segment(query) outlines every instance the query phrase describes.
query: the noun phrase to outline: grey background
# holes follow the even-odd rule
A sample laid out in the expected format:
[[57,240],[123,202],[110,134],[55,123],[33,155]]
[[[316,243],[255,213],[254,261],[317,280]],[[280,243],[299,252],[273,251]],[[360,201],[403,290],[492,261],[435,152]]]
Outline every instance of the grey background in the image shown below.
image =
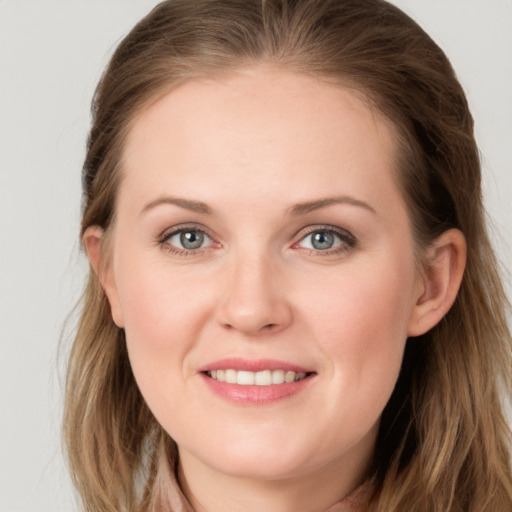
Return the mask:
[[[62,403],[62,380],[70,329],[65,329],[60,360],[58,356],[58,344],[66,318],[80,294],[87,266],[80,252],[77,237],[80,214],[80,172],[89,120],[89,105],[96,82],[115,45],[139,18],[158,2],[151,0],[0,0],[0,395],[0,512],[59,512],[76,510],[60,447],[60,419]],[[396,4],[414,17],[446,51],[465,86],[476,121],[485,174],[485,192],[489,213],[495,227],[497,250],[505,268],[512,263],[512,228],[509,221],[512,213],[512,177],[510,171],[512,154],[512,0],[395,0]]]

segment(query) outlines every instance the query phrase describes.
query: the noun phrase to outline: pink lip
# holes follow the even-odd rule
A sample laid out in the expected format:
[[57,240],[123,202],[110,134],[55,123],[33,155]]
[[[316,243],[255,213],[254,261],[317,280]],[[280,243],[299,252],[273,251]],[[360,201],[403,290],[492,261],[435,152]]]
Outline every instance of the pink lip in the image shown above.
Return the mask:
[[221,369],[222,370],[230,369],[254,372],[266,370],[277,370],[281,369],[287,371],[291,371],[308,373],[313,371],[284,361],[269,359],[249,360],[238,358],[226,358],[224,359],[209,363],[198,369],[199,372],[204,372]]
[[[261,405],[270,404],[295,395],[311,384],[314,380],[315,372],[287,362],[267,359],[253,361],[237,358],[228,358],[209,363],[198,370],[200,376],[211,391],[224,399],[238,404],[255,405]],[[309,374],[305,379],[291,383],[275,384],[267,386],[247,385],[232,384],[218,381],[208,376],[207,371],[229,369],[251,371],[276,370],[281,369],[286,371],[303,372]]]
[[211,378],[205,373],[199,374],[211,391],[226,400],[240,404],[255,405],[263,405],[270,404],[297,394],[311,383],[314,379],[310,376],[302,380],[290,383],[278,384],[266,386],[232,384],[221,382]]

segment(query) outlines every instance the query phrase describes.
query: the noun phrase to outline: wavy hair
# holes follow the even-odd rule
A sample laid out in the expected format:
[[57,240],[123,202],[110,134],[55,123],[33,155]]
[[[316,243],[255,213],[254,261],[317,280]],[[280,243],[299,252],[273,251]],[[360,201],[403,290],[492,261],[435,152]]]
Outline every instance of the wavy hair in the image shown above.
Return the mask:
[[[511,391],[512,349],[506,318],[507,303],[486,229],[482,200],[480,160],[473,132],[473,121],[462,89],[445,54],[417,24],[397,8],[382,0],[166,0],[154,8],[120,43],[98,85],[93,102],[93,119],[83,171],[83,215],[81,233],[94,224],[107,232],[114,221],[124,139],[137,113],[152,101],[179,84],[196,77],[210,76],[265,61],[283,69],[325,79],[358,92],[397,127],[399,151],[397,178],[408,206],[419,253],[448,228],[459,228],[466,237],[468,256],[466,269],[456,302],[442,321],[424,336],[408,339],[401,372],[392,396],[383,413],[371,474],[375,491],[369,498],[367,510],[385,512],[507,512],[512,510],[512,482],[510,462],[510,432],[504,417],[502,397]],[[166,488],[177,457],[176,445],[160,427],[139,392],[129,365],[123,330],[116,327],[99,280],[91,269],[67,372],[64,434],[71,474],[86,511],[119,512],[124,510],[146,512],[167,511]]]

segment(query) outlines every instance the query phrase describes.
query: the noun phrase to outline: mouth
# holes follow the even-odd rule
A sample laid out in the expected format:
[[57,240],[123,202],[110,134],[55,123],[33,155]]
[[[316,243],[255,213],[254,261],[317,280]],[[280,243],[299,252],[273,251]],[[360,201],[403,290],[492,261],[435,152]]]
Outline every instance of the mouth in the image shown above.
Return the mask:
[[244,386],[268,386],[286,384],[301,381],[315,372],[298,372],[290,370],[280,369],[268,369],[257,371],[238,370],[229,368],[225,369],[210,370],[202,372],[208,377],[219,382],[224,382],[230,384],[236,384]]
[[222,398],[237,404],[256,405],[270,404],[300,394],[302,390],[311,386],[317,372],[287,362],[267,359],[258,361],[235,358],[229,358],[210,363],[198,370],[208,388]]

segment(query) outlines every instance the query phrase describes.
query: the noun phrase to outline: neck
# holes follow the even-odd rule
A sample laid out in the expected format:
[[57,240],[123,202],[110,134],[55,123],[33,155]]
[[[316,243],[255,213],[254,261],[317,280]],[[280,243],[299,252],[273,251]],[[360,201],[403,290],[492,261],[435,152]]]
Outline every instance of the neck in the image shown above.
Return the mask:
[[268,479],[250,478],[218,472],[187,453],[180,453],[180,461],[178,474],[181,488],[196,512],[279,512],[324,512],[348,495],[363,482],[367,463],[347,464],[346,459],[341,463],[337,461],[308,474],[279,479]]

